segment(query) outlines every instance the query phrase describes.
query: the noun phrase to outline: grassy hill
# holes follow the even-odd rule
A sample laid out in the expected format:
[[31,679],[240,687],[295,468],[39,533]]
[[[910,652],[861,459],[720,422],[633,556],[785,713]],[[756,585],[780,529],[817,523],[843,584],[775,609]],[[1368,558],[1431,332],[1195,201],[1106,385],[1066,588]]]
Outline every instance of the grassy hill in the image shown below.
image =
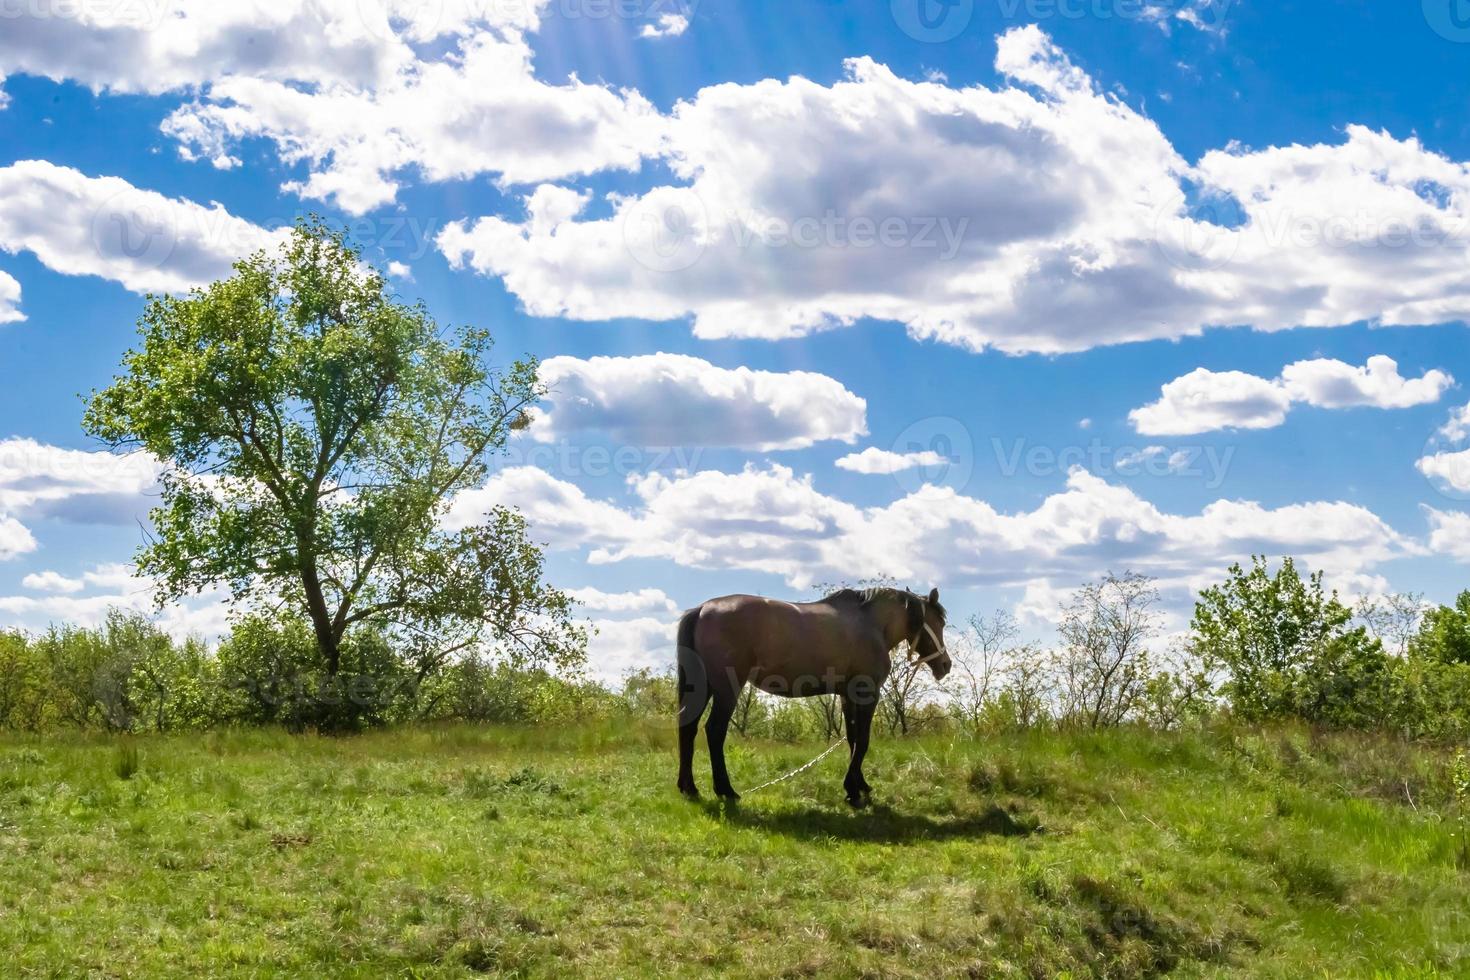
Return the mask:
[[[1464,867],[1445,755],[1373,738],[1239,730],[1168,736],[1136,732],[876,741],[868,772],[881,805],[855,813],[841,802],[841,752],[798,779],[750,796],[738,807],[688,803],[675,795],[671,731],[632,722],[586,730],[443,728],[328,739],[262,732],[121,741],[100,737],[0,738],[0,933],[7,975],[463,976],[478,971],[511,975],[1112,976],[1470,976],[1470,874]],[[731,740],[735,783],[749,786],[809,758],[817,748]]]

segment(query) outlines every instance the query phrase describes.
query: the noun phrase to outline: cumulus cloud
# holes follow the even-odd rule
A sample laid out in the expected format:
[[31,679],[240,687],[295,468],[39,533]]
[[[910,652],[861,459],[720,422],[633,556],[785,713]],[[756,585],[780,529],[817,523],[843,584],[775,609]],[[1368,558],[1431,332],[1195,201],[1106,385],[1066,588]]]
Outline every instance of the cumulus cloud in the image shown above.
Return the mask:
[[[663,149],[678,183],[611,198],[601,214],[564,210],[551,220],[486,217],[448,227],[438,243],[451,262],[502,278],[532,314],[582,319],[691,317],[701,337],[789,337],[871,318],[900,322],[914,335],[977,349],[1058,352],[1153,338],[1178,338],[1213,326],[1246,325],[1269,330],[1373,320],[1387,325],[1441,322],[1470,316],[1466,229],[1470,211],[1470,170],[1420,145],[1352,125],[1341,144],[1210,151],[1193,165],[1181,157],[1153,121],[1106,94],[1036,27],[1001,35],[995,65],[1006,81],[995,89],[906,80],[868,58],[852,59],[844,79],[828,87],[800,78],[712,86],[674,107]],[[1214,206],[1225,205],[1240,221],[1212,221]]]
[[4,271],[0,271],[0,324],[25,320],[24,314],[20,311],[21,289],[19,282]]
[[24,588],[36,591],[52,593],[73,593],[81,591],[86,585],[81,579],[67,577],[56,572],[50,570],[25,575],[21,583]]
[[1439,481],[1449,488],[1460,493],[1470,493],[1470,448],[1461,450],[1437,452],[1420,458],[1416,463],[1416,468],[1425,476],[1432,480]]
[[[0,45],[0,76],[26,74],[79,82],[101,92],[192,94],[162,125],[186,159],[202,159],[224,169],[241,165],[236,148],[245,139],[267,139],[285,163],[306,165],[307,178],[287,182],[284,189],[358,213],[394,201],[402,172],[412,169],[433,182],[488,174],[509,182],[553,180],[608,168],[633,168],[658,151],[662,118],[641,95],[571,79],[561,85],[535,79],[527,34],[537,29],[547,0],[499,3],[469,0],[297,0],[293,2],[190,0],[138,0],[134,2],[72,4],[65,15],[38,7],[7,19]],[[659,20],[661,31],[675,33],[677,22]]]
[[942,465],[949,461],[943,455],[931,450],[901,453],[869,447],[858,453],[846,455],[836,460],[835,465],[839,468],[863,474],[890,474],[921,467]]
[[29,529],[12,517],[0,513],[0,561],[6,561],[35,550],[38,545]]
[[1199,368],[1164,385],[1159,401],[1130,412],[1129,418],[1138,432],[1150,435],[1184,435],[1228,428],[1258,429],[1275,427],[1283,423],[1292,399],[1276,382],[1239,371],[1216,372]]
[[156,484],[162,469],[156,459],[142,452],[122,455],[107,452],[66,449],[25,438],[0,439],[0,514],[49,516],[84,523],[131,523],[145,506],[144,495]]
[[1293,399],[1322,408],[1371,407],[1388,409],[1409,407],[1436,402],[1455,382],[1448,373],[1437,369],[1430,370],[1418,379],[1405,379],[1399,374],[1398,365],[1390,356],[1376,355],[1369,358],[1364,367],[1356,367],[1334,359],[1318,359],[1302,361],[1287,366],[1282,373],[1281,382]]
[[592,620],[591,624],[596,633],[589,639],[587,655],[588,672],[596,679],[606,684],[615,685],[630,672],[641,668],[666,669],[674,664],[676,623],[651,617],[643,617],[630,620]]
[[[65,449],[22,438],[0,439],[0,562],[37,550],[37,540],[23,521],[40,517],[85,524],[131,523],[147,512],[145,493],[156,484],[160,469],[155,459],[144,454],[121,455]],[[43,577],[27,587],[39,587],[53,580]]]
[[690,16],[680,13],[661,13],[655,22],[644,25],[640,33],[640,37],[651,38],[676,37],[686,32],[690,24]]
[[[901,580],[961,586],[1023,587],[1039,582],[1067,589],[1107,568],[1129,568],[1181,587],[1213,580],[1227,564],[1255,553],[1291,554],[1334,575],[1358,575],[1387,560],[1423,551],[1368,510],[1350,503],[1323,501],[1268,508],[1250,501],[1220,499],[1196,514],[1172,514],[1079,468],[1070,472],[1065,489],[1046,498],[1035,510],[1009,513],[948,488],[929,486],[885,506],[863,508],[819,492],[811,479],[778,464],[731,473],[708,471],[674,477],[654,475],[630,481],[628,502],[588,501],[580,490],[550,476],[520,468],[499,473],[463,504],[469,513],[490,503],[534,502],[528,515],[536,537],[549,537],[557,547],[585,552],[594,565],[650,557],[698,568],[767,572],[802,590],[819,581],[852,580],[887,574]],[[558,510],[550,514],[551,533],[542,535],[535,502],[542,497],[576,498],[579,520],[572,530]]]
[[677,604],[661,589],[645,588],[632,592],[610,593],[591,587],[568,590],[568,594],[582,607],[589,610],[612,613],[647,612],[675,612],[678,608]]
[[0,596],[0,610],[13,625],[36,633],[56,623],[94,627],[103,623],[111,610],[139,613],[149,617],[178,639],[194,634],[214,639],[227,631],[229,608],[224,594],[216,589],[160,609],[155,609],[153,582],[137,575],[133,566],[121,564],[97,565],[78,577],[69,577],[53,571],[34,573],[22,579],[22,587],[47,594]]
[[832,378],[811,372],[774,373],[741,367],[727,370],[692,356],[661,353],[641,356],[578,358],[558,355],[543,362],[540,376],[549,388],[549,407],[539,412],[529,431],[534,438],[549,442],[587,431],[600,431],[623,443],[647,446],[727,446],[767,451],[805,448],[825,439],[849,442],[866,433],[866,403]]
[[[234,216],[217,203],[208,206],[140,189],[117,177],[88,177],[77,170],[31,159],[0,168],[0,251],[33,253],[43,265],[62,274],[96,276],[117,282],[133,292],[180,292],[230,274],[232,262],[258,249],[275,247],[286,232],[269,231]],[[0,304],[3,308],[4,281],[0,279]]]
[[1431,528],[1429,547],[1433,552],[1446,555],[1459,562],[1470,563],[1470,513],[1442,511],[1426,506],[1424,509]]
[[1238,371],[1214,372],[1201,367],[1163,386],[1159,400],[1129,413],[1136,431],[1151,435],[1186,435],[1231,428],[1260,429],[1281,426],[1294,402],[1330,409],[1354,407],[1401,408],[1435,402],[1455,383],[1452,376],[1436,368],[1415,379],[1403,379],[1394,360],[1384,355],[1374,355],[1361,367],[1326,358],[1300,361],[1287,366],[1278,379],[1268,379]]
[[179,108],[164,124],[164,131],[178,140],[186,156],[231,162],[231,149],[245,139],[268,139],[286,163],[306,165],[308,178],[286,183],[283,189],[305,197],[331,201],[348,212],[361,213],[393,202],[407,170],[433,183],[489,175],[505,183],[557,180],[611,168],[636,169],[644,157],[658,153],[664,122],[652,105],[639,94],[582,82],[574,76],[564,85],[551,85],[534,78],[530,45],[519,32],[475,31],[460,39],[455,56],[435,61],[413,61],[372,86],[324,85],[306,89],[289,81],[248,75],[219,78],[200,99]]
[[636,522],[616,506],[589,498],[580,487],[554,478],[536,467],[520,466],[502,470],[484,487],[457,495],[443,521],[448,530],[459,530],[477,523],[490,507],[500,505],[517,507],[531,523],[533,539],[560,548],[597,538],[630,536],[637,532]]
[[368,85],[390,78],[414,61],[412,45],[481,28],[534,29],[546,0],[491,4],[478,0],[268,0],[124,0],[120,2],[21,5],[0,34],[0,76],[25,74],[76,81],[98,91],[156,94],[200,87],[223,78],[246,76],[315,85]]

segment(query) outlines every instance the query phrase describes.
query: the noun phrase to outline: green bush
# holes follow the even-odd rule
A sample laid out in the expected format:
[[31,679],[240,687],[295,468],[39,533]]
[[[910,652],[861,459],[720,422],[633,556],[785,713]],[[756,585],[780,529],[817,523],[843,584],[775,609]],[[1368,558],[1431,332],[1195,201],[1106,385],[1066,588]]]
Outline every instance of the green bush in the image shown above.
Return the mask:
[[1320,571],[1304,580],[1289,557],[1272,576],[1263,557],[1256,557],[1249,573],[1236,564],[1229,569],[1227,582],[1201,592],[1192,623],[1192,646],[1207,668],[1226,672],[1224,692],[1234,713],[1249,721],[1295,718],[1338,727],[1370,728],[1391,718],[1392,666],[1379,641],[1360,626],[1352,626],[1353,613],[1323,586]]
[[397,721],[411,715],[418,696],[419,677],[380,633],[370,630],[351,631],[343,638],[339,671],[334,676],[324,672],[311,628],[299,618],[253,615],[239,621],[216,653],[222,701],[221,716],[244,724],[280,724],[294,731],[303,729],[350,730]]

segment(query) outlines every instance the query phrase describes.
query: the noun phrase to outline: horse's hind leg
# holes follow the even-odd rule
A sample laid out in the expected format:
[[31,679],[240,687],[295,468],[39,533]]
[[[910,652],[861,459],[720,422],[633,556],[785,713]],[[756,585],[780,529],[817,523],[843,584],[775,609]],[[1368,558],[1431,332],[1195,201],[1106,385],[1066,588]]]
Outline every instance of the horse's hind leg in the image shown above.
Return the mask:
[[[678,789],[687,796],[698,797],[698,791],[693,775],[692,767],[695,744],[700,719],[710,699],[708,685],[702,681],[702,670],[686,672],[685,665],[681,662],[677,671],[679,704],[679,760]],[[690,677],[696,673],[699,677]]]
[[713,704],[706,727],[706,735],[710,753],[713,781],[716,794],[722,798],[733,801],[740,799],[731,784],[726,766],[724,747],[727,733],[739,691],[728,680],[711,678],[711,692]]

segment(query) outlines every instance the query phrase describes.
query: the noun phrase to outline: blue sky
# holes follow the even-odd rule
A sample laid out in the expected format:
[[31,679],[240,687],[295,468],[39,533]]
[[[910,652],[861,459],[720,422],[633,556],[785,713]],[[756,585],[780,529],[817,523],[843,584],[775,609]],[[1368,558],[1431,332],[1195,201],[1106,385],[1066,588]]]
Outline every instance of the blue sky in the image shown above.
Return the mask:
[[[1117,0],[904,0],[867,4],[636,0],[330,0],[266,5],[130,0],[73,7],[36,1],[15,6],[0,47],[0,573],[0,625],[94,620],[110,604],[143,605],[147,587],[127,570],[152,494],[147,461],[109,461],[80,433],[81,394],[107,383],[131,340],[143,293],[207,280],[306,210],[345,224],[405,299],[423,299],[440,321],[491,326],[505,360],[528,351],[546,360],[558,393],[488,486],[454,505],[459,520],[491,501],[518,504],[532,517],[554,583],[579,592],[602,631],[593,655],[602,674],[660,659],[676,609],[731,590],[809,596],[815,583],[888,574],[916,587],[938,585],[953,609],[1014,608],[1039,635],[1059,595],[1112,568],[1156,574],[1176,615],[1196,588],[1251,552],[1298,555],[1350,596],[1410,590],[1448,601],[1470,578],[1464,325],[1470,302],[1470,127],[1463,110],[1470,29],[1455,0],[1339,4]],[[178,630],[219,628],[221,605],[210,596],[162,615]]]

